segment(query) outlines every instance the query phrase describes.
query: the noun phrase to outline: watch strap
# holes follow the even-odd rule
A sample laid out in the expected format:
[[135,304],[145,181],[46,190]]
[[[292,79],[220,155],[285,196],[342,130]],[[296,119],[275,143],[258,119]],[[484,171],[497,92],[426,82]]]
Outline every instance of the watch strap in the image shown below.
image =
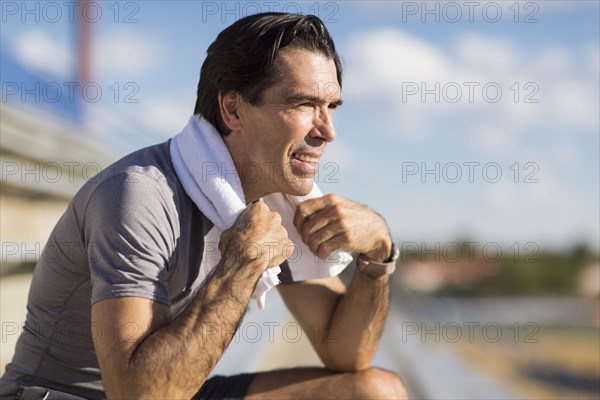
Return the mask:
[[392,252],[392,256],[384,262],[378,262],[371,260],[366,256],[364,254],[360,254],[358,258],[357,265],[360,271],[373,278],[378,278],[385,275],[391,275],[395,271],[396,265],[396,261],[398,257],[397,252],[394,244]]

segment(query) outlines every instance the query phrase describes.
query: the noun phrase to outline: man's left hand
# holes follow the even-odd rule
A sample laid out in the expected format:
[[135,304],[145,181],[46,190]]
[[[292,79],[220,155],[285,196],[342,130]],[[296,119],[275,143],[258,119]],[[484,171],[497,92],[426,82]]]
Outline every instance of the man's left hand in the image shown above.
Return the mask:
[[382,217],[369,208],[334,194],[330,194],[321,197],[304,201],[297,208],[294,218],[294,224],[304,241],[313,253],[324,259],[334,251],[340,248],[365,254],[370,259],[381,263],[390,256],[392,248],[392,241],[386,224]]

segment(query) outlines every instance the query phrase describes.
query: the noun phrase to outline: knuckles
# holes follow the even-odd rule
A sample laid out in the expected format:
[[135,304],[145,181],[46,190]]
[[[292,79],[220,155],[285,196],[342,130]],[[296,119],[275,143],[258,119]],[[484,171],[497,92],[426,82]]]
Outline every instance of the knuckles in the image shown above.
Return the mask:
[[343,211],[343,208],[341,204],[340,203],[336,203],[331,206],[331,209],[335,216],[341,216]]
[[333,193],[325,195],[325,197],[329,204],[335,204],[340,202],[341,197],[338,195],[334,193]]
[[270,211],[268,206],[267,206],[265,202],[261,201],[258,201],[258,202],[251,204],[250,209],[254,209],[258,211]]
[[221,245],[228,247],[242,259],[251,262],[261,259],[269,267],[280,264],[294,251],[293,243],[289,240],[287,231],[281,223],[281,217],[279,213],[270,210],[264,202],[258,202],[250,205],[240,215],[232,227],[221,235]]

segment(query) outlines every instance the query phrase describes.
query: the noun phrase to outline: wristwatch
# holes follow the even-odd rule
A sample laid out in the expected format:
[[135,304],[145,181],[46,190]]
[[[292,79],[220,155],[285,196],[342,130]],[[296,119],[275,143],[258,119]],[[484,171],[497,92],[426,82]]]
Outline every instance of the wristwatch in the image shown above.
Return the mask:
[[391,256],[383,262],[376,262],[369,259],[366,255],[362,254],[359,255],[357,265],[360,271],[373,278],[378,278],[382,276],[392,274],[395,270],[396,265],[396,261],[399,256],[399,249],[392,240],[392,247]]

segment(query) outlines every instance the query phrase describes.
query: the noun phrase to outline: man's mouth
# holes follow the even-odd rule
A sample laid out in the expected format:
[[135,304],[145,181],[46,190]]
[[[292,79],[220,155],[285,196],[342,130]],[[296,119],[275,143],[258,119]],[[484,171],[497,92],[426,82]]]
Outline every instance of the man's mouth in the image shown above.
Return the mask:
[[292,157],[298,160],[310,163],[318,163],[319,159],[318,157],[311,156],[311,155],[296,153],[292,153]]
[[312,176],[316,173],[320,157],[316,154],[296,153],[292,153],[291,158],[291,162],[290,164],[293,168],[294,172],[301,175]]

